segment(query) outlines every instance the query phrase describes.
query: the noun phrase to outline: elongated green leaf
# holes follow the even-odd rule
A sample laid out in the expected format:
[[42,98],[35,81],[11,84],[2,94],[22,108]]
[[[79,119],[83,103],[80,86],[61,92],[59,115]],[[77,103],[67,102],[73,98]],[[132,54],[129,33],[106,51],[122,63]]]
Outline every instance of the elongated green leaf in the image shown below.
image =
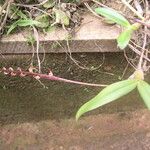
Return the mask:
[[27,15],[22,12],[20,9],[17,13],[18,16],[23,19],[28,19]]
[[116,11],[112,9],[108,8],[104,8],[101,7],[97,8],[95,10],[96,13],[101,15],[107,18],[107,19],[112,21],[124,27],[126,27],[130,26],[130,24],[126,18],[123,17],[125,16],[123,16]]
[[20,19],[18,20],[12,24],[7,32],[7,34],[10,34],[12,31],[13,30],[18,26],[19,26],[23,27],[36,25],[40,24],[38,21],[30,19]]
[[30,19],[22,19],[18,21],[17,24],[19,26],[25,27],[28,26],[38,25],[40,23],[38,21]]
[[146,82],[142,80],[140,81],[139,82],[137,88],[138,86],[138,90],[147,107],[148,107],[149,110],[150,108],[150,85]]
[[138,81],[136,80],[132,80],[128,79],[130,80],[126,80],[115,83],[110,85],[105,88],[95,97],[86,103],[82,106],[81,107],[78,111],[76,115],[76,116],[77,121],[80,117],[82,115],[87,112],[97,108],[113,101],[125,95],[131,91],[135,88],[136,88]]
[[128,28],[126,29],[121,33],[117,39],[118,47],[121,49],[127,48],[125,47],[128,45],[132,35],[133,31],[133,29],[132,28]]
[[9,28],[7,32],[7,35],[11,33],[17,26],[17,21],[13,23]]

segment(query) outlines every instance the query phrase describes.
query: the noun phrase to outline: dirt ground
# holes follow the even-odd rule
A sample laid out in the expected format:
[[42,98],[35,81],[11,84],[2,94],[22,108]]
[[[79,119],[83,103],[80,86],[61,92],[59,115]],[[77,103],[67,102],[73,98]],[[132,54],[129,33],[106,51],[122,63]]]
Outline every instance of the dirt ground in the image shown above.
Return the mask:
[[0,150],[135,150],[150,150],[150,113],[146,110],[140,110],[135,112],[122,113],[102,115],[95,115],[87,117],[83,117],[79,122],[75,122],[75,118],[69,119],[57,120],[49,120],[38,122],[27,123],[6,125],[0,127]]

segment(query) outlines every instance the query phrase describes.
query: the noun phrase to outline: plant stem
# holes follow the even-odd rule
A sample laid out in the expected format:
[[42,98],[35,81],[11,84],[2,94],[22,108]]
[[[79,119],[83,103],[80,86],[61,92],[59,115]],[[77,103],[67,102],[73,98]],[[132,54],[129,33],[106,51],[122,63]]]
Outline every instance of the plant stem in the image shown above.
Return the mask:
[[[2,17],[0,18],[0,23],[1,21],[0,28],[0,32],[2,30],[5,25],[6,21],[7,21],[8,13],[10,8],[11,2],[10,0],[9,0],[5,3],[7,4],[6,7],[6,13],[4,18],[2,22]],[[0,12],[0,17],[1,16],[3,16],[1,14],[3,12]],[[2,10],[0,11],[3,11],[3,7]],[[4,5],[5,5],[5,4],[4,3]]]
[[138,67],[136,67],[140,70],[143,70],[142,67],[143,60],[145,49],[147,42],[147,32],[146,34],[147,30],[147,26],[144,27],[145,32],[144,39],[143,43],[142,50],[140,58],[138,65]]
[[38,67],[39,73],[41,73],[41,61],[39,55],[39,43],[40,45],[39,40],[39,35],[37,29],[33,26],[34,35],[36,42],[36,56],[37,54]]
[[[133,46],[134,45],[129,44],[129,47],[137,54],[141,56],[141,52]],[[150,61],[149,57],[148,59],[144,54],[143,57],[146,61],[150,62]]]
[[125,5],[134,13],[141,19],[144,20],[144,17],[137,11],[125,0],[121,0],[124,5]]
[[27,71],[22,71],[21,69],[15,70],[14,70],[11,68],[8,69],[4,68],[2,69],[0,69],[0,72],[2,72],[7,75],[7,74],[11,76],[18,76],[22,77],[27,76],[32,77],[39,80],[39,79],[43,79],[55,81],[59,81],[62,82],[75,84],[88,86],[99,87],[105,87],[108,85],[102,84],[95,84],[83,82],[78,81],[70,80],[55,76],[51,74],[49,75],[40,73],[36,73]]

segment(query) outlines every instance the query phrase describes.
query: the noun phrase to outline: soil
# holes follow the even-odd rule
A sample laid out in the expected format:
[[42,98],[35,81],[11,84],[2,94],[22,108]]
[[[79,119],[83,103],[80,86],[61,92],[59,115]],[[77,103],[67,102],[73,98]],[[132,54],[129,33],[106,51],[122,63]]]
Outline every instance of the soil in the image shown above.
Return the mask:
[[102,115],[91,116],[82,118],[79,122],[75,122],[74,117],[73,119],[59,120],[60,121],[53,120],[41,121],[37,123],[33,122],[34,123],[13,124],[0,127],[0,149],[3,150],[150,150],[150,113],[146,109],[142,111],[130,112],[122,114],[122,113]]

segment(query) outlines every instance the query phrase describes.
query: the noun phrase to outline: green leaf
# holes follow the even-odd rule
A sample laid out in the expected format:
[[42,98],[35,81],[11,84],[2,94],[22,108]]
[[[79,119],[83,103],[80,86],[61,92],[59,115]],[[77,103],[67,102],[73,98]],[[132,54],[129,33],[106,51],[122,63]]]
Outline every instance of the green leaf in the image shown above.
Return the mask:
[[128,28],[126,29],[121,33],[117,39],[118,47],[121,49],[127,48],[125,47],[128,45],[132,35],[133,31],[133,29],[132,28]]
[[48,26],[48,27],[43,29],[43,32],[46,33],[50,33],[54,31],[55,31],[56,27],[54,26]]
[[150,110],[150,85],[146,82],[142,80],[140,80],[137,86],[138,90],[140,94],[140,95],[144,101],[149,110]]
[[127,19],[116,11],[112,9],[108,8],[104,8],[100,7],[98,8],[96,8],[95,11],[96,13],[101,15],[107,18],[107,19],[112,21],[124,27],[126,27],[130,26],[130,24]]
[[109,103],[125,95],[131,91],[135,88],[136,88],[138,81],[136,80],[132,80],[128,79],[128,80],[121,81],[110,85],[103,89],[99,94],[89,101],[82,106],[81,106],[76,115],[76,120],[78,120],[81,116],[82,115],[87,112],[92,110]]
[[55,3],[55,1],[53,0],[48,0],[47,2],[43,4],[43,7],[47,9],[54,7]]
[[22,19],[18,21],[17,24],[18,26],[22,26],[23,27],[36,25],[41,24],[39,22],[31,19]]
[[13,23],[9,28],[7,32],[7,35],[11,33],[17,26],[17,21]]
[[140,25],[141,24],[136,23],[134,24],[133,24],[129,26],[121,33],[117,39],[118,47],[121,49],[127,48],[125,47],[128,45],[131,38],[132,34],[134,31],[139,29]]
[[20,9],[17,13],[18,16],[23,19],[28,19],[27,15],[22,12]]
[[40,15],[35,18],[35,20],[39,22],[39,24],[36,24],[37,27],[44,28],[48,27],[50,24],[49,20],[49,16],[45,14],[41,15]]
[[31,26],[39,24],[39,22],[31,19],[20,19],[16,21],[12,24],[7,32],[7,35],[11,33],[12,31],[13,30],[18,26],[24,27],[29,26]]
[[53,8],[53,10],[55,13],[56,19],[56,23],[59,23],[63,25],[68,26],[70,22],[70,20],[66,13],[63,11],[59,9],[55,8]]

